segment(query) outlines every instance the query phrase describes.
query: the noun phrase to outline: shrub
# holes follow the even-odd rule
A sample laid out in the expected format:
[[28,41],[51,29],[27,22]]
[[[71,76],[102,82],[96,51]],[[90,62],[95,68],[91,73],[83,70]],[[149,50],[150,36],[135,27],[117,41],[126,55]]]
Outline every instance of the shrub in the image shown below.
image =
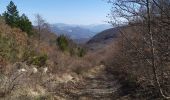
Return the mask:
[[69,48],[69,42],[67,37],[63,35],[59,36],[57,39],[57,43],[59,47],[62,51],[67,51]]
[[31,60],[31,64],[35,65],[40,67],[45,65],[48,58],[49,57],[45,54],[42,55],[33,57]]
[[85,49],[81,48],[78,48],[78,54],[76,54],[80,57],[83,57],[86,53]]
[[15,40],[11,39],[7,37],[4,37],[0,35],[0,56],[3,58],[12,62],[17,60],[19,58],[17,56],[18,52],[17,47],[15,43]]
[[0,19],[0,58],[3,58],[4,61],[10,62],[14,62],[22,59],[23,53],[24,53],[28,42],[27,41],[28,39],[26,33],[21,31],[20,29],[15,28],[11,28],[7,25],[6,25],[4,20],[1,16]]
[[74,47],[70,49],[70,55],[73,56],[83,57],[86,53],[86,50],[83,48],[79,47],[75,47],[74,49]]
[[27,50],[25,50],[22,60],[24,61],[28,61],[29,63],[30,59],[32,59],[35,55],[36,57],[36,52],[34,50],[30,50],[28,47]]
[[70,50],[70,55],[73,56],[76,54],[75,50],[76,49],[72,48]]

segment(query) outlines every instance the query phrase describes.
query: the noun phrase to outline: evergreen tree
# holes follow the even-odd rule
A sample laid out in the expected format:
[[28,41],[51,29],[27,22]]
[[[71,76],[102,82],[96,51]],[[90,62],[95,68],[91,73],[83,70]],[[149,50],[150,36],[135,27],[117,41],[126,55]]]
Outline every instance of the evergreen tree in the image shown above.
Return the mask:
[[27,33],[29,36],[32,35],[32,31],[31,33],[32,28],[32,24],[29,20],[27,16],[24,14],[22,14],[22,16],[20,18],[18,25],[21,30],[25,32],[27,32]]
[[9,5],[7,7],[7,12],[6,10],[4,14],[3,14],[5,18],[6,23],[12,27],[18,27],[19,17],[19,13],[17,9],[17,6],[13,3],[15,2],[10,1]]
[[69,48],[69,42],[67,37],[63,35],[62,35],[58,37],[56,41],[59,47],[62,51],[67,51]]
[[22,14],[21,18],[19,15],[19,11],[18,13],[17,6],[13,3],[15,2],[10,1],[9,5],[7,7],[7,11],[5,11],[5,13],[3,15],[5,19],[6,23],[12,27],[17,27],[21,29],[22,31],[27,32],[28,35],[32,35],[31,30],[32,32],[32,24],[29,20],[27,16],[24,14]]

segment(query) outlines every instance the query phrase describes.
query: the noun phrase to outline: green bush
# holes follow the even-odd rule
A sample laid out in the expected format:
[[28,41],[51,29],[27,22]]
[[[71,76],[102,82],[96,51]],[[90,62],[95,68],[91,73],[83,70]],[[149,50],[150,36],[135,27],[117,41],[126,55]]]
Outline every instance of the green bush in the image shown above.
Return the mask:
[[75,47],[77,48],[71,48],[70,51],[71,56],[75,56],[82,57],[86,54],[86,50],[85,49],[80,47]]
[[82,57],[86,54],[86,50],[83,48],[79,47],[65,36],[63,35],[62,35],[58,37],[56,41],[57,41],[57,44],[62,51],[68,51],[69,52],[71,56],[75,56]]
[[67,37],[63,35],[59,36],[57,39],[57,43],[59,47],[62,51],[68,51],[69,49],[69,42]]
[[74,48],[71,48],[70,51],[69,51],[71,56],[74,56],[76,53]]
[[28,34],[28,36],[29,36],[33,35],[32,30],[32,24],[29,20],[27,16],[24,14],[20,17],[20,19],[18,25],[20,29]]
[[28,49],[27,47],[27,51],[26,49],[22,59],[25,63],[26,61],[28,65],[35,65],[39,67],[46,65],[46,62],[48,58],[49,57],[45,54],[40,54],[36,52],[29,47]]
[[35,51],[30,49],[31,48],[27,48],[24,53],[22,60],[25,61],[26,61],[30,62],[32,58],[36,56],[36,52]]
[[80,57],[83,57],[86,53],[85,49],[83,48],[78,48],[78,54],[76,54]]
[[46,60],[47,62],[48,56],[46,54],[42,54],[44,55],[36,56],[32,57],[30,61],[29,60],[29,64],[32,64],[40,67],[46,65]]

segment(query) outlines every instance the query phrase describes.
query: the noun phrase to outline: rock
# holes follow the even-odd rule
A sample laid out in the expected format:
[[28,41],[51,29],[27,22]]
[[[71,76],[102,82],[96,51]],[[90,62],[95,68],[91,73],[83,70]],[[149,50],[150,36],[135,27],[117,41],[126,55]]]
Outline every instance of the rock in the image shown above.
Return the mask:
[[26,72],[27,72],[27,70],[23,68],[22,68],[18,70],[19,73]]
[[34,74],[38,72],[38,70],[35,66],[34,68],[33,66],[32,71]]
[[48,69],[48,67],[44,67],[46,68],[43,68],[43,73],[47,73]]

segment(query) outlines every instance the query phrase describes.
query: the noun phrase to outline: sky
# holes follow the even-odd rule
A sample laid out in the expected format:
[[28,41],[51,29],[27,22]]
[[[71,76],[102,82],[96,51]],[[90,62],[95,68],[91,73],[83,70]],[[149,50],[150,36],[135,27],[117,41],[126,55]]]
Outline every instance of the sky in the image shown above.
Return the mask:
[[[110,20],[106,17],[109,12],[111,7],[109,5],[106,1],[107,0],[13,0],[13,1],[17,6],[20,13],[20,14],[25,13],[33,23],[34,21],[34,17],[37,13],[41,15],[48,23],[52,24],[57,23],[76,24],[82,25],[97,24],[103,24],[107,22],[104,22]],[[9,4],[10,0],[0,0],[0,13],[2,13],[6,10],[6,6]]]

